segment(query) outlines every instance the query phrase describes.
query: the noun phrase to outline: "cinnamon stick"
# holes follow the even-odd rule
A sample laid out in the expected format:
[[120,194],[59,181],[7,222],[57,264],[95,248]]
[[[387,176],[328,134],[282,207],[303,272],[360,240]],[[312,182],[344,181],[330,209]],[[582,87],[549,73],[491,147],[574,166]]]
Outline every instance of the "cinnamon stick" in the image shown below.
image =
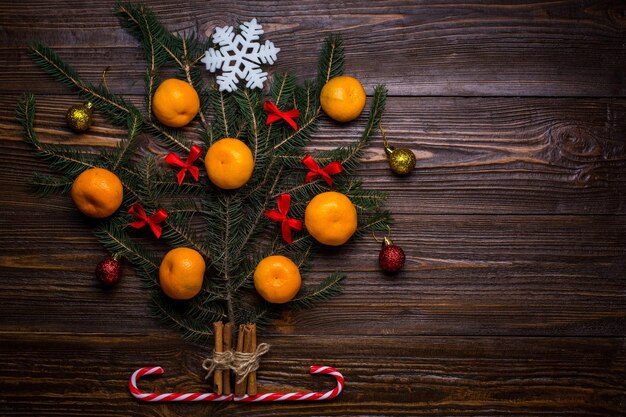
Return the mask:
[[[225,352],[232,350],[232,332],[233,326],[232,322],[229,322],[224,325],[223,332],[223,348]],[[231,394],[230,369],[223,370],[223,394]]]
[[[244,352],[244,325],[240,325],[239,328],[237,342],[236,352]],[[244,396],[246,389],[246,382],[245,380],[241,382],[236,382],[235,387],[235,396]],[[238,379],[240,375],[235,375],[235,378]]]
[[[253,353],[252,334],[250,325],[245,325],[244,328],[244,352],[247,353]],[[249,387],[248,386],[248,382],[250,377],[250,373],[243,382],[245,388]]]
[[[213,324],[215,343],[215,347],[214,349],[216,353],[223,353],[223,322],[215,322]],[[223,392],[223,369],[214,369],[214,393],[221,395]]]
[[[247,391],[248,395],[257,395],[257,386],[256,371],[249,372],[248,378]],[[250,345],[251,347],[249,351],[251,353],[255,352],[257,348],[256,331],[256,324],[249,324],[250,336]]]

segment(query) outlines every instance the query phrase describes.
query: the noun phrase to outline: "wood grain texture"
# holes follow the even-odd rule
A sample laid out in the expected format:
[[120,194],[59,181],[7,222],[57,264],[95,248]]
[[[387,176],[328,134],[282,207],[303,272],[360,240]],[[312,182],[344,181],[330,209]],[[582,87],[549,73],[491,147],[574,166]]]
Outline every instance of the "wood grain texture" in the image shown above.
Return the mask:
[[[281,50],[278,62],[270,71],[296,71],[301,79],[313,77],[321,41],[330,32],[342,32],[347,45],[346,72],[360,78],[369,94],[376,84],[386,84],[391,92],[383,126],[392,145],[410,147],[418,156],[417,169],[406,179],[391,175],[377,135],[359,171],[366,187],[387,190],[395,221],[391,237],[406,250],[405,270],[393,277],[383,275],[376,264],[379,245],[372,237],[315,255],[305,285],[312,285],[336,269],[348,273],[343,295],[308,311],[286,312],[258,338],[273,345],[258,371],[259,391],[327,390],[334,380],[307,375],[309,364],[337,366],[348,380],[345,392],[332,402],[263,405],[143,404],[130,397],[125,382],[134,368],[161,364],[167,375],[142,381],[141,388],[163,391],[207,390],[200,364],[211,348],[189,344],[150,317],[147,295],[129,268],[119,286],[106,291],[96,282],[92,270],[105,253],[90,232],[95,223],[78,215],[67,195],[38,199],[30,193],[24,180],[34,171],[48,171],[23,141],[14,115],[18,95],[27,90],[38,95],[37,132],[45,142],[73,145],[92,151],[115,145],[126,133],[96,115],[94,128],[81,136],[70,132],[63,119],[66,108],[80,100],[34,66],[24,51],[35,38],[53,47],[87,79],[97,83],[108,65],[107,85],[141,107],[145,64],[138,43],[118,26],[113,1],[25,2],[0,4],[0,288],[0,415],[5,416],[375,416],[626,416],[626,42],[626,3],[617,0],[497,1],[465,3],[442,0],[392,1],[147,1],[170,30],[209,32],[215,27],[257,17]],[[360,134],[365,116],[353,124],[337,124],[324,119],[312,145],[317,148],[341,145]],[[144,149],[162,151],[145,135]],[[199,126],[194,123],[185,130],[193,137]]]
[[[390,334],[483,335],[546,335],[579,336],[622,335],[626,327],[626,278],[623,273],[626,266],[625,222],[621,216],[589,216],[481,215],[395,215],[399,227],[393,231],[394,241],[404,247],[408,259],[405,269],[395,277],[382,276],[377,265],[378,244],[371,239],[337,249],[323,250],[313,258],[313,271],[305,279],[305,284],[312,285],[334,270],[346,271],[348,277],[344,295],[312,310],[287,314],[268,331],[289,334],[337,334],[376,335],[385,327]],[[52,198],[35,204],[29,230],[19,223],[19,216],[8,214],[0,224],[5,232],[0,241],[5,250],[0,260],[0,268],[8,283],[0,294],[7,330],[93,331],[111,333],[141,332],[144,328],[157,329],[158,325],[149,316],[147,297],[138,280],[131,274],[115,289],[104,292],[92,275],[94,266],[105,253],[90,235],[89,223],[76,216],[68,198]],[[109,309],[125,312],[114,321],[100,320],[101,313]],[[43,242],[40,236],[55,236],[53,241]],[[16,208],[15,204],[4,202],[5,209]],[[33,301],[39,309],[31,309]]]
[[[519,416],[557,415],[588,416],[624,416],[623,402],[626,361],[626,340],[622,338],[561,338],[421,337],[378,336],[365,338],[352,336],[288,337],[264,337],[273,347],[263,360],[263,368],[258,373],[260,392],[316,390],[325,391],[335,386],[333,378],[309,376],[308,365],[331,363],[343,373],[347,382],[345,391],[334,401],[323,403],[285,403],[280,405],[204,404],[149,404],[138,402],[128,395],[125,386],[128,376],[139,366],[162,366],[166,370],[164,376],[144,379],[138,385],[146,392],[196,392],[206,390],[201,363],[209,349],[201,346],[181,346],[177,336],[164,331],[148,336],[113,337],[97,334],[42,333],[37,335],[0,333],[0,359],[4,365],[0,372],[6,385],[17,388],[2,395],[9,406],[2,409],[5,416],[29,415],[138,416],[330,416],[383,415],[476,416],[508,415]],[[67,357],[72,357],[73,367],[67,367]],[[34,398],[30,392],[42,393]],[[330,353],[327,346],[336,346]]]
[[[393,95],[586,96],[625,96],[626,86],[623,65],[626,55],[623,39],[626,34],[626,16],[624,2],[612,0],[558,1],[472,3],[462,4],[452,1],[413,2],[397,1],[355,1],[309,0],[296,2],[250,1],[233,2],[223,1],[184,1],[173,4],[165,0],[148,2],[170,30],[209,33],[217,26],[230,25],[256,16],[263,23],[267,36],[281,48],[280,56],[281,70],[297,71],[303,77],[314,77],[320,42],[328,33],[341,31],[349,48],[347,52],[347,71],[361,78],[369,91],[377,83],[386,83]],[[0,62],[12,63],[15,67],[0,66],[0,83],[10,90],[20,92],[35,85],[47,92],[63,91],[52,82],[42,84],[40,73],[24,56],[22,48],[34,39],[42,39],[59,51],[88,79],[99,80],[103,69],[110,65],[109,84],[114,91],[143,93],[141,82],[145,69],[137,43],[121,29],[113,12],[114,1],[75,2],[59,4],[25,1],[3,6],[0,21],[5,47],[0,48]],[[21,76],[17,79],[13,76],[15,69]]]
[[[357,172],[365,177],[367,187],[387,190],[395,212],[439,214],[443,213],[466,214],[626,214],[626,99],[521,98],[390,98],[384,118],[384,129],[389,140],[394,146],[411,148],[419,156],[415,174],[408,178],[391,177],[379,134],[366,152],[366,161]],[[67,128],[64,119],[65,109],[80,100],[71,97],[39,95],[36,125],[41,139],[47,142],[87,147],[114,146],[124,135],[124,131],[108,124],[96,115],[94,127],[86,134],[76,135]],[[358,122],[343,126],[324,118],[312,144],[315,148],[336,147],[356,139],[363,129],[365,115]],[[15,119],[14,110],[18,95],[0,96],[0,127],[9,141],[20,141],[21,133]],[[19,143],[6,143],[9,148],[0,158],[0,163],[7,164],[18,153],[27,155],[28,147]],[[20,159],[27,170],[41,169],[42,165],[32,158]],[[6,172],[2,181],[19,188],[22,180]],[[142,97],[126,96],[139,107],[143,107]],[[193,123],[187,132],[199,128],[199,123]]]

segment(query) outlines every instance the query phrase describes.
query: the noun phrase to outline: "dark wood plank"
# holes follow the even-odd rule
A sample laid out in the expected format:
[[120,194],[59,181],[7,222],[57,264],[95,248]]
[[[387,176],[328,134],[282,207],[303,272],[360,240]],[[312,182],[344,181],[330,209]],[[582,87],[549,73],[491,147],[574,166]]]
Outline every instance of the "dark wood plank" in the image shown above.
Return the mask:
[[[366,162],[357,173],[364,177],[368,187],[382,189],[390,193],[390,205],[396,213],[521,214],[526,213],[549,214],[625,214],[626,207],[626,99],[468,98],[390,98],[383,126],[392,145],[411,147],[418,156],[417,170],[407,178],[394,177],[389,170],[379,135],[366,152]],[[96,114],[96,123],[89,133],[77,135],[69,131],[64,121],[64,111],[72,104],[81,102],[72,96],[38,96],[38,109],[36,125],[43,141],[73,145],[98,146],[114,146],[125,133],[123,129],[109,125]],[[0,96],[0,138],[4,140],[0,163],[7,165],[17,157],[26,172],[42,169],[26,147],[15,142],[20,140],[21,130],[14,120],[17,95]],[[314,137],[313,146],[319,148],[342,145],[360,135],[366,115],[361,120],[349,125],[339,125],[323,119],[320,130]],[[6,171],[0,173],[3,183],[12,188],[22,188],[23,178]],[[138,106],[143,107],[141,96],[129,96]],[[187,130],[193,135],[195,124]]]
[[[393,145],[411,147],[418,155],[418,169],[406,179],[391,176],[378,137],[366,153],[366,162],[359,171],[367,187],[387,190],[396,221],[391,237],[407,251],[407,267],[395,277],[382,276],[375,261],[380,246],[373,238],[317,254],[306,280],[310,285],[337,268],[348,272],[345,294],[313,310],[286,313],[259,337],[273,346],[259,370],[260,391],[326,390],[333,386],[332,378],[308,376],[310,364],[336,365],[348,379],[346,390],[335,402],[268,405],[146,404],[132,400],[125,385],[130,372],[142,365],[163,365],[167,376],[141,382],[145,390],[205,390],[200,363],[211,349],[182,342],[177,332],[165,328],[150,317],[146,292],[130,270],[117,288],[106,291],[97,284],[92,269],[105,253],[89,232],[94,224],[78,216],[68,197],[34,198],[24,183],[30,172],[47,169],[21,140],[13,115],[18,94],[27,89],[39,94],[38,132],[45,141],[78,145],[90,150],[113,146],[126,132],[97,118],[90,133],[75,136],[66,129],[62,113],[77,97],[33,65],[24,48],[36,38],[54,47],[90,81],[97,82],[108,65],[108,86],[141,106],[145,65],[137,42],[119,27],[112,0],[89,2],[25,2],[0,4],[0,187],[0,383],[2,416],[95,416],[282,415],[577,416],[626,416],[626,131],[626,3],[616,0],[507,2],[391,1],[185,1],[147,0],[170,30],[209,32],[214,28],[257,16],[281,50],[277,64],[269,71],[296,71],[302,79],[314,76],[318,52],[327,33],[342,32],[347,46],[346,72],[360,78],[370,94],[375,84],[386,83],[392,93],[383,125]],[[337,146],[358,135],[364,120],[342,126],[324,120],[313,146]]]
[[[413,146],[423,157],[419,171],[405,179],[389,176],[378,141],[370,150],[362,174],[368,186],[390,191],[390,204],[399,225],[393,237],[406,248],[409,259],[405,272],[394,280],[385,279],[376,269],[377,246],[373,241],[341,249],[339,255],[326,254],[317,258],[314,277],[336,268],[348,271],[358,285],[348,284],[346,296],[325,308],[284,318],[279,331],[323,330],[330,316],[339,335],[347,329],[361,334],[375,334],[380,327],[392,323],[396,334],[508,334],[619,335],[624,333],[624,233],[626,225],[623,216],[552,216],[551,212],[623,212],[623,181],[624,147],[615,137],[625,130],[621,116],[606,125],[606,113],[623,115],[623,101],[592,100],[500,99],[455,99],[436,98],[420,100],[392,99],[388,111],[389,137],[393,143]],[[9,192],[1,198],[5,233],[2,243],[6,273],[15,285],[4,291],[6,315],[12,318],[12,330],[26,327],[37,330],[44,321],[51,330],[90,328],[110,302],[120,309],[136,304],[124,327],[131,332],[149,322],[144,294],[136,281],[121,290],[102,294],[92,276],[93,267],[103,253],[88,231],[90,224],[77,215],[67,197],[39,200],[27,192],[23,177],[6,169],[0,175]],[[99,121],[88,135],[69,134],[61,116],[72,100],[60,95],[41,98],[38,124],[43,139],[58,143],[112,146],[124,132]],[[17,163],[24,172],[46,169],[19,140],[18,126],[12,121],[12,100],[7,101],[1,121],[7,127],[1,161],[7,165]],[[577,184],[567,172],[595,165],[598,172],[608,171],[606,183]],[[347,135],[358,135],[356,127],[342,128],[326,122],[315,140],[319,146],[338,145],[337,128]],[[58,286],[63,280],[76,281],[41,299],[38,290],[29,294],[30,272],[36,272],[41,289]],[[587,128],[567,128],[555,137],[553,127],[566,123]],[[427,171],[434,172],[442,181],[429,181]],[[417,112],[418,127],[408,114]],[[510,175],[518,167],[523,178]],[[21,207],[28,206],[30,215],[25,217]],[[33,301],[40,303],[40,309],[30,309]],[[378,299],[381,292],[387,295],[384,304]],[[533,210],[549,214],[528,216]],[[69,303],[58,306],[58,296]],[[360,324],[365,314],[370,325]],[[40,236],[54,236],[52,243]],[[512,152],[522,156],[507,159]],[[434,160],[447,165],[442,170]],[[506,213],[495,218],[489,213]],[[544,180],[531,181],[543,174]],[[570,137],[569,131],[582,134]],[[103,326],[102,331],[117,331]],[[40,247],[41,255],[32,252]]]
[[[349,274],[344,295],[314,310],[287,315],[277,323],[277,331],[290,333],[377,334],[383,326],[392,334],[566,335],[623,335],[626,329],[626,278],[623,273],[626,267],[625,216],[453,215],[426,215],[408,214],[407,202],[398,201],[400,209],[395,214],[394,240],[405,248],[408,260],[404,271],[394,278],[385,277],[377,268],[378,243],[371,237],[360,243],[323,251],[314,258],[311,284],[333,270],[344,270]],[[20,329],[62,331],[96,329],[100,332],[136,332],[146,327],[157,328],[148,316],[146,294],[132,273],[114,291],[103,291],[93,277],[94,266],[105,253],[90,234],[92,223],[78,216],[67,196],[37,200],[23,191],[0,199],[0,227],[4,232],[0,239],[2,275],[7,278],[0,284],[0,311],[6,320],[1,329],[16,331]],[[101,321],[102,312],[110,309],[127,312],[115,322]],[[28,206],[28,217],[21,211]]]
[[[625,96],[626,92],[624,73],[626,20],[623,2],[618,0],[554,1],[461,4],[450,1],[421,2],[381,1],[376,2],[313,0],[294,2],[205,2],[197,0],[176,3],[161,0],[148,2],[172,32],[196,30],[200,33],[210,32],[215,27],[257,16],[265,26],[267,36],[281,48],[276,71],[296,70],[303,77],[313,77],[321,40],[329,33],[342,32],[348,46],[347,71],[358,76],[369,90],[377,83],[387,84],[393,95],[586,96]],[[50,81],[41,85],[41,74],[25,56],[24,49],[31,40],[40,39],[54,47],[88,79],[98,81],[103,69],[110,65],[109,84],[114,91],[140,93],[144,69],[140,49],[131,37],[121,29],[113,12],[114,2],[108,0],[85,3],[56,4],[27,1],[4,5],[0,12],[0,26],[4,46],[0,50],[0,61],[9,64],[0,66],[0,83],[6,91],[22,91],[36,86],[38,92],[60,92],[62,88]]]
[[[175,335],[163,331],[156,334],[141,334],[118,337],[96,334],[0,333],[0,387],[3,392],[0,412],[3,416],[36,415],[43,417],[63,415],[102,416],[187,416],[192,415],[247,416],[332,416],[375,415],[482,416],[501,415],[524,416],[554,415],[565,416],[624,416],[626,365],[626,340],[622,338],[521,338],[417,337],[377,336],[365,338],[346,335],[342,336],[296,337],[292,336],[262,337],[273,347],[263,360],[258,374],[260,391],[330,390],[334,385],[333,378],[308,376],[308,366],[314,364],[334,366],[345,374],[346,388],[339,398],[329,402],[266,404],[148,404],[135,401],[127,391],[126,382],[129,375],[138,367],[161,365],[166,371],[164,376],[141,380],[140,388],[148,392],[193,392],[207,390],[200,364],[209,348],[190,345],[182,346]],[[67,365],[68,358],[72,358],[72,366]]]

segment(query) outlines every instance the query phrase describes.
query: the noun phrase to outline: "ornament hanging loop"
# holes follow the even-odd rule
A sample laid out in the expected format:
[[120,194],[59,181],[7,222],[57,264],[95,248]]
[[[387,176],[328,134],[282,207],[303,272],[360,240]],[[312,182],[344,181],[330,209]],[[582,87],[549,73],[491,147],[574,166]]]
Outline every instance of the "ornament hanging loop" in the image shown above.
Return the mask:
[[110,69],[112,67],[108,66],[103,70],[102,75],[102,84],[107,92],[110,92],[110,90],[109,90],[106,78],[106,74]]
[[379,123],[378,126],[380,132],[383,140],[383,145],[386,155],[389,156],[392,154],[395,149],[394,147],[390,146],[389,145],[389,144],[381,123]]
[[391,235],[390,226],[386,224],[387,234],[383,239],[382,242],[378,239],[373,231],[372,230],[372,235],[376,243],[382,243],[384,247],[385,246],[391,244],[392,244],[391,238],[390,237]]

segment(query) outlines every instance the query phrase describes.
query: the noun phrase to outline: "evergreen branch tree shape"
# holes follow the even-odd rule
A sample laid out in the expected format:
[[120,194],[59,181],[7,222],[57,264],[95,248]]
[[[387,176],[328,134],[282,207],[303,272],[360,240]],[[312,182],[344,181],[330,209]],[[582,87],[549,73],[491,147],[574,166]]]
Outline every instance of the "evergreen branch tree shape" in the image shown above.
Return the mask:
[[[336,271],[316,285],[305,285],[292,301],[279,307],[263,301],[253,289],[252,276],[257,263],[265,256],[281,254],[293,259],[306,277],[310,255],[319,245],[304,231],[296,234],[291,246],[282,241],[279,224],[270,222],[262,213],[275,207],[278,194],[292,194],[291,216],[303,218],[305,206],[315,195],[329,189],[321,179],[304,184],[306,169],[301,163],[305,148],[316,131],[322,113],[319,101],[320,90],[329,79],[343,73],[344,52],[341,37],[330,35],[322,47],[316,80],[298,85],[293,74],[275,75],[266,98],[259,90],[241,89],[233,93],[220,92],[214,84],[207,85],[198,64],[209,44],[193,35],[181,36],[168,33],[150,9],[140,4],[124,3],[115,6],[121,22],[141,43],[147,62],[145,81],[145,108],[141,110],[106,87],[87,82],[53,50],[42,44],[32,44],[29,54],[43,70],[93,104],[112,123],[127,128],[129,134],[114,148],[93,154],[68,146],[42,144],[34,129],[36,104],[34,95],[26,94],[18,101],[17,118],[23,127],[24,138],[58,175],[34,174],[30,184],[39,196],[68,192],[75,177],[86,169],[97,166],[111,170],[119,176],[124,186],[124,201],[117,213],[99,223],[93,233],[107,250],[120,255],[132,264],[151,294],[153,315],[167,324],[182,331],[187,338],[200,341],[210,337],[212,321],[225,320],[235,323],[254,322],[262,326],[277,317],[283,308],[306,308],[341,293],[344,273]],[[206,148],[221,137],[237,137],[245,142],[253,152],[255,164],[253,176],[245,186],[235,191],[225,191],[213,186],[204,173],[198,183],[187,180],[179,187],[173,169],[162,168],[161,157],[148,152],[139,140],[144,131],[168,151],[185,154],[195,142]],[[378,85],[374,90],[367,121],[361,137],[349,145],[312,154],[321,163],[340,160],[346,171],[334,178],[333,190],[347,194],[357,208],[359,220],[357,236],[387,228],[391,220],[389,212],[384,210],[385,194],[363,188],[360,180],[353,174],[383,115],[387,89]],[[161,80],[160,69],[174,66],[178,77],[187,81],[198,91],[201,100],[200,137],[186,138],[181,131],[165,127],[152,117],[152,94]],[[161,257],[170,247],[193,247],[205,257],[207,268],[201,293],[188,302],[173,302],[159,289],[158,272]],[[135,202],[140,202],[149,213],[162,206],[168,213],[161,241],[156,242],[148,232],[129,228],[130,217],[126,210]],[[283,108],[297,108],[300,112],[297,131],[280,123],[266,126],[263,103],[267,97]]]

